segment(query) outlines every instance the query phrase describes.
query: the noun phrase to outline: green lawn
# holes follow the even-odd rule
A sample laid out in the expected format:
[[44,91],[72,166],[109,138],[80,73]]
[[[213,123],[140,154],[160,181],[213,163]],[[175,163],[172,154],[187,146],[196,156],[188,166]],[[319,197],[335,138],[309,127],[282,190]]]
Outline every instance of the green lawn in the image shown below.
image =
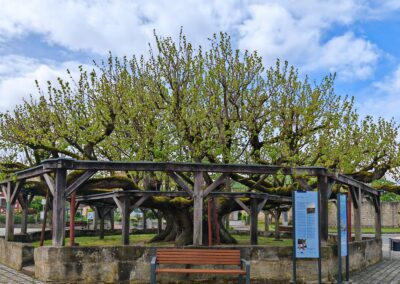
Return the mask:
[[[110,236],[105,236],[103,240],[100,240],[97,236],[85,237],[76,237],[74,241],[80,245],[78,246],[113,246],[121,244],[121,235],[112,235]],[[141,245],[146,244],[150,246],[174,246],[173,242],[167,242],[147,243],[155,234],[138,234],[136,235],[130,235],[130,245]],[[258,241],[258,245],[281,246],[288,246],[292,245],[292,239],[284,239],[280,241],[275,241],[274,238],[269,237],[259,236]],[[250,244],[250,239],[249,235],[233,235],[240,245]],[[45,243],[46,247],[51,245],[51,240],[46,240]],[[33,243],[34,247],[38,247],[40,243],[39,241]],[[65,242],[68,246],[69,238],[66,238]]]
[[[394,228],[386,227],[382,227],[382,233],[385,234],[394,233],[392,234],[400,233],[400,228]],[[364,227],[363,229],[362,227],[362,232],[366,234],[373,234],[375,233],[375,229],[371,227]],[[330,233],[336,233],[337,231],[337,229],[333,227],[330,227],[329,230]],[[354,228],[352,228],[352,232],[354,233]]]

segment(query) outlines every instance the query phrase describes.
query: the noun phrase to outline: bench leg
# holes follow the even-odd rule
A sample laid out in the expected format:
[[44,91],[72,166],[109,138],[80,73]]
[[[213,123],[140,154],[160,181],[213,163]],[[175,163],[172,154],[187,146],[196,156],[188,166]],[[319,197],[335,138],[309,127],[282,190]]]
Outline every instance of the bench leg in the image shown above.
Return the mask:
[[151,266],[150,277],[150,284],[156,284],[156,266],[152,264]]
[[246,284],[250,284],[250,265],[246,265]]
[[243,276],[241,275],[239,275],[238,279],[240,284],[244,283],[243,282]]

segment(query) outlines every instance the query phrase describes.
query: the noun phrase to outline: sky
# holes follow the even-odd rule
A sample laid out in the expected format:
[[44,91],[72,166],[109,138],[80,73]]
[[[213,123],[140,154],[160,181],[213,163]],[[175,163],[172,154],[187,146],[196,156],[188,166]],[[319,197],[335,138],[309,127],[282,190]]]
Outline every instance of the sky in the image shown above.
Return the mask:
[[43,86],[49,81],[55,81],[57,77],[67,77],[66,68],[76,75],[79,65],[91,70],[93,60],[99,61],[107,58],[109,52],[117,56],[127,56],[147,54],[149,43],[154,44],[153,30],[160,36],[178,37],[181,28],[190,41],[196,45],[208,46],[210,37],[215,33],[226,32],[231,35],[234,46],[242,50],[257,50],[267,67],[273,65],[276,59],[286,60],[297,68],[302,76],[308,75],[312,80],[320,81],[325,75],[336,73],[336,94],[354,96],[357,109],[362,116],[369,115],[400,121],[400,0],[274,0],[254,1],[224,0],[218,1],[196,0],[149,0],[139,1],[105,0],[101,1],[23,0],[0,0],[0,112],[11,110],[25,98],[38,96],[35,79]]

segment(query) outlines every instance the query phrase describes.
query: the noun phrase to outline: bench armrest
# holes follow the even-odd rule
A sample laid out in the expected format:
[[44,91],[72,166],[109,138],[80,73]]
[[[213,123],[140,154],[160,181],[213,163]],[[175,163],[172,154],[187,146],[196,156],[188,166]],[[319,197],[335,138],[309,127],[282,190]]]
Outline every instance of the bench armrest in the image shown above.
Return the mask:
[[151,258],[151,265],[156,265],[156,256],[155,256]]
[[241,265],[242,269],[244,267],[250,266],[250,265],[249,261],[246,260],[242,258],[241,261]]

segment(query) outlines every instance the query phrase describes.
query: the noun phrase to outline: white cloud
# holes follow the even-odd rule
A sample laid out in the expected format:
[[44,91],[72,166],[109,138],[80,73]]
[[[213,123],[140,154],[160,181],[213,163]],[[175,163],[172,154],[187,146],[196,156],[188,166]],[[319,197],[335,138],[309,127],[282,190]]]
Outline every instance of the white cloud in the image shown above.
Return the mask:
[[389,120],[394,117],[396,121],[400,121],[400,64],[394,71],[393,73],[389,75],[380,82],[375,82],[372,89],[374,93],[372,94],[367,94],[368,99],[360,103],[359,106],[360,112],[363,116],[369,114],[375,117],[382,117]]
[[355,1],[308,1],[270,3],[250,5],[251,16],[239,28],[241,37],[239,43],[242,48],[257,50],[270,62],[278,58],[289,60],[293,65],[300,66],[303,71],[308,72],[326,70],[338,73],[340,79],[365,79],[371,76],[379,56],[378,48],[367,40],[356,37],[353,33],[349,32],[329,38],[324,42],[327,32],[336,24],[347,25],[356,20],[363,7]]
[[36,98],[39,95],[36,87],[35,80],[37,80],[43,89],[46,90],[46,82],[50,81],[54,82],[58,76],[64,78],[67,76],[66,69],[70,70],[73,77],[77,78],[79,62],[70,61],[61,63],[51,62],[39,62],[30,58],[18,56],[6,56],[0,58],[0,111],[11,110],[17,104],[31,95]]
[[37,0],[28,1],[20,0],[2,2],[0,13],[0,37],[15,37],[31,32],[43,34],[50,43],[57,43],[71,50],[87,50],[104,55],[109,49],[119,55],[130,55],[134,53],[143,53],[147,51],[147,43],[153,39],[153,28],[161,35],[176,35],[182,25],[186,33],[197,43],[202,42],[214,32],[218,32],[222,29],[227,29],[243,18],[243,10],[239,1],[202,1],[198,0],[190,1],[177,1],[173,3],[167,0],[153,1],[125,1],[121,0],[99,1],[71,1]]
[[[207,38],[220,31],[225,31],[233,35],[234,44],[241,48],[256,50],[261,54],[267,64],[273,63],[276,58],[287,60],[304,72],[337,72],[339,77],[346,80],[371,78],[381,51],[373,43],[352,33],[350,25],[369,16],[378,17],[400,7],[398,0],[306,0],[299,1],[289,0],[177,0],[172,2],[168,0],[129,1],[119,0],[96,1],[82,0],[12,0],[0,0],[0,43],[33,33],[41,35],[50,44],[54,43],[72,51],[88,51],[105,56],[110,49],[116,55],[144,54],[148,49],[148,42],[153,41],[153,28],[162,36],[177,36],[181,25],[193,44],[207,44]],[[67,65],[75,68],[79,63],[41,62],[34,59],[10,56],[5,62],[0,64],[0,108],[4,109],[14,104],[16,100],[29,93],[35,93],[33,78],[52,79],[63,72]],[[332,33],[338,25],[342,31],[338,34]]]
[[[176,0],[172,5],[170,0],[148,1],[126,1],[118,0],[100,1],[16,0],[12,1],[0,0],[0,38],[15,37],[31,32],[43,34],[48,41],[59,44],[71,50],[87,50],[103,55],[110,50],[119,55],[128,55],[147,52],[147,43],[152,41],[153,28],[161,35],[176,35],[182,25],[194,44],[205,44],[207,38],[214,33],[222,30],[236,35],[239,47],[258,50],[270,64],[277,57],[290,60],[294,64],[300,67],[311,61],[315,64],[306,64],[311,68],[326,68],[346,72],[346,78],[350,74],[362,79],[368,76],[375,62],[372,53],[376,54],[376,50],[371,43],[355,36],[347,37],[347,33],[328,39],[328,43],[323,43],[325,33],[335,25],[349,25],[365,14],[369,7],[366,0],[321,0],[285,1],[269,0],[262,2],[255,0],[204,1],[198,0]],[[334,56],[345,49],[353,51],[355,47],[360,56],[340,56],[340,63],[327,60],[330,55]],[[351,69],[362,68],[358,73]],[[340,44],[338,48],[334,48],[336,43]],[[362,61],[361,68],[357,58]],[[393,0],[386,0],[389,4]]]

